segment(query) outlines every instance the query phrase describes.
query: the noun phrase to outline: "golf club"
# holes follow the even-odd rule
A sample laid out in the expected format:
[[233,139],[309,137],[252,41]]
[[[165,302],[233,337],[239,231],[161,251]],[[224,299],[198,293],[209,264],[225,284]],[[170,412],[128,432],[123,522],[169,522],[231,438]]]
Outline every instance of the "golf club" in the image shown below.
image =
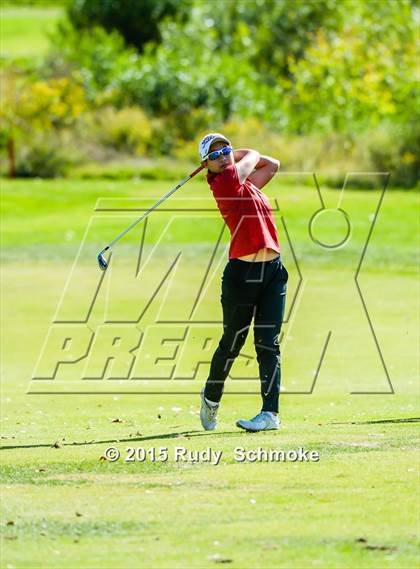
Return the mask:
[[105,259],[104,254],[106,251],[110,250],[113,245],[118,241],[156,208],[171,195],[202,170],[204,166],[199,166],[199,167],[161,198],[150,208],[114,239],[103,249],[98,253],[97,258],[98,263],[101,270],[105,271],[108,266],[108,261]]

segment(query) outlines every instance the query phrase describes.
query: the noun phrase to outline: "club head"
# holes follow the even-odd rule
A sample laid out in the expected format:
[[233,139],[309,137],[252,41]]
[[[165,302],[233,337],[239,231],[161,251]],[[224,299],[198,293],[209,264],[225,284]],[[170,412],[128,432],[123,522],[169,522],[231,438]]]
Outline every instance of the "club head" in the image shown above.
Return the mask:
[[108,265],[108,263],[103,254],[104,251],[102,251],[97,255],[97,259],[99,266],[99,268],[104,271],[107,269]]

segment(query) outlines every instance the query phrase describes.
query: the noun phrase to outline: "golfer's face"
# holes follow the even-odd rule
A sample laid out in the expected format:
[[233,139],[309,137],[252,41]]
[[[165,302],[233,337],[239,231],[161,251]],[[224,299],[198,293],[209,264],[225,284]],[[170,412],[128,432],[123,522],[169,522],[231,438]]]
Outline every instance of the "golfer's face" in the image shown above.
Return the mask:
[[[207,159],[207,167],[211,172],[218,173],[222,172],[226,166],[234,163],[233,151],[226,155],[221,155],[217,158],[215,160],[211,160]],[[227,146],[226,142],[221,141],[217,141],[211,145],[209,152],[213,152],[214,151],[219,150]]]

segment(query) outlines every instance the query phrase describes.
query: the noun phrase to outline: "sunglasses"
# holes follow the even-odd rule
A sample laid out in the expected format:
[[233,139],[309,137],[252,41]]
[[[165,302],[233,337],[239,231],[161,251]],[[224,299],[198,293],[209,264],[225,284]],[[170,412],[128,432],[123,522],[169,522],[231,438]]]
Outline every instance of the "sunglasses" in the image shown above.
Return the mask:
[[214,151],[208,154],[207,159],[212,160],[210,161],[216,160],[219,156],[223,155],[227,155],[231,153],[232,152],[232,148],[228,146],[226,146],[219,150]]

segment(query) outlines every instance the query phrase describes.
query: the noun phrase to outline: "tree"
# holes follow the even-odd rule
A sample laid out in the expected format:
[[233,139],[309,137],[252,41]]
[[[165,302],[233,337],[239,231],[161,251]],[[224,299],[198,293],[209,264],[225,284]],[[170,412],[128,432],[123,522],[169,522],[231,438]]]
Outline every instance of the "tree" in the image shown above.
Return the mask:
[[278,76],[289,76],[289,57],[299,60],[303,57],[306,49],[310,45],[314,33],[321,29],[325,31],[338,29],[341,24],[341,13],[337,8],[337,0],[239,0],[231,2],[202,3],[198,0],[197,4],[203,12],[203,16],[215,32],[219,49],[226,50],[237,55],[243,52],[253,67],[270,83],[275,83]]
[[121,34],[127,43],[135,47],[142,53],[145,44],[152,41],[158,43],[161,39],[160,35],[159,24],[163,19],[168,17],[172,19],[187,17],[190,6],[190,0],[184,0],[180,2],[176,0],[73,0],[68,9],[68,15],[73,25],[78,29],[85,29],[100,26],[109,32],[115,30]]
[[[4,83],[4,99],[0,111],[1,126],[0,133],[1,144],[6,147],[8,160],[8,175],[13,178],[16,174],[16,148],[20,142],[22,147],[31,143],[41,134],[44,140],[59,134],[69,128],[73,127],[76,121],[86,108],[86,102],[83,89],[75,81],[68,78],[51,79],[47,81],[38,80],[33,82],[21,76],[12,69],[4,69],[2,78]],[[52,148],[51,153],[56,150]]]
[[371,128],[386,120],[396,123],[409,123],[417,113],[418,89],[417,75],[419,55],[416,40],[418,32],[414,5],[408,0],[396,0],[392,2],[356,2],[352,0],[344,0],[340,7],[345,15],[342,28],[328,35],[323,29],[316,33],[303,58],[289,57],[289,68],[292,76],[282,81],[287,94],[288,114],[297,130],[303,133],[319,129],[327,131],[350,133]]

